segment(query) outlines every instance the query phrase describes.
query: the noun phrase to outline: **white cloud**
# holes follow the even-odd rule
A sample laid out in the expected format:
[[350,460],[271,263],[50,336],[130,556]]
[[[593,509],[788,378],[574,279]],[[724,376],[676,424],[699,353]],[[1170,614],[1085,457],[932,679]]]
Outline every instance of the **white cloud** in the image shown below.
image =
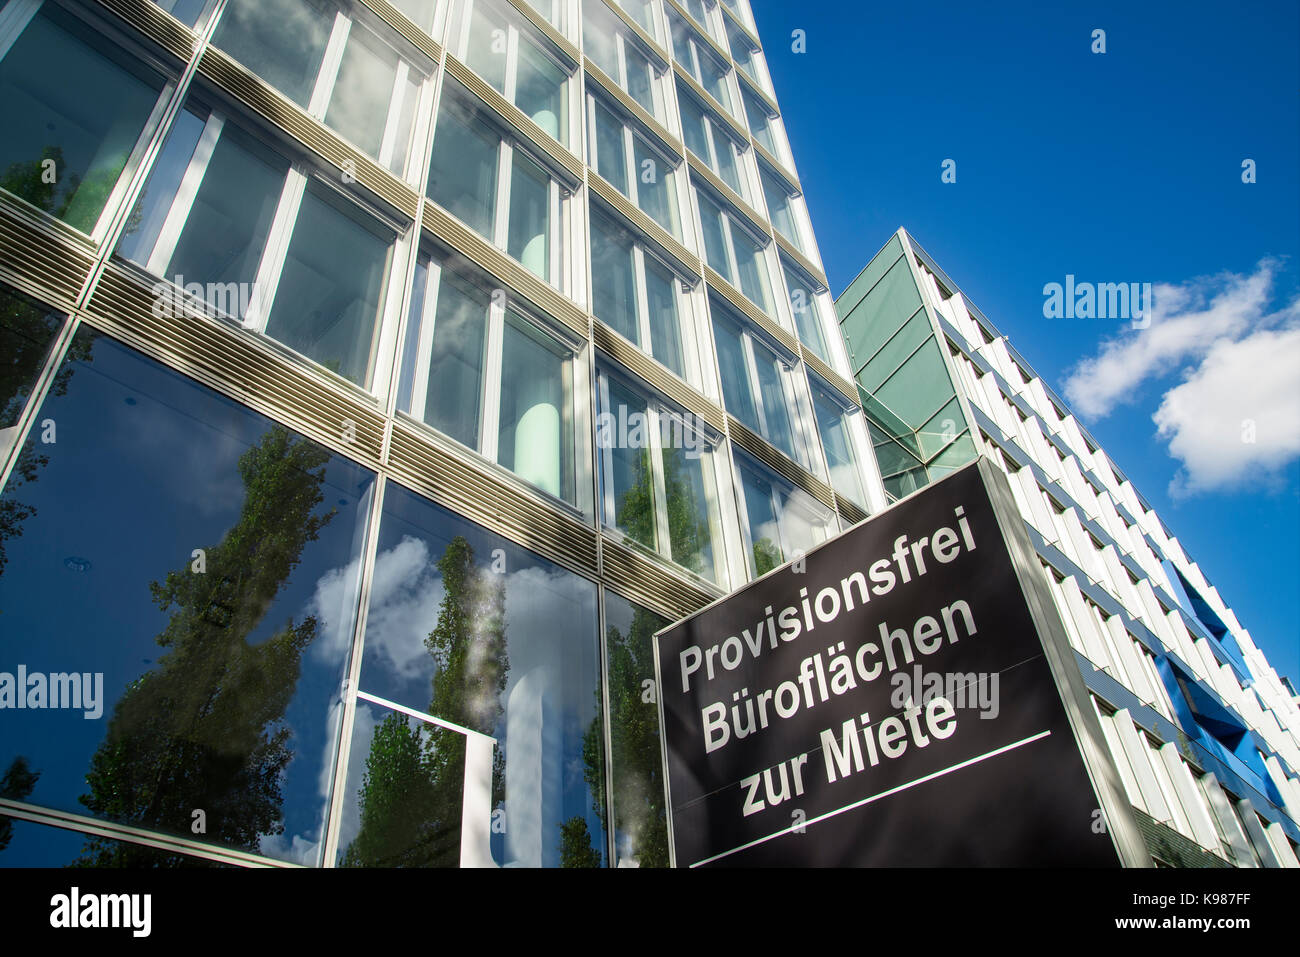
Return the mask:
[[1227,488],[1248,480],[1254,485],[1271,477],[1300,454],[1300,321],[1279,330],[1260,330],[1238,341],[1222,340],[1213,345],[1203,362],[1184,382],[1167,392],[1154,416],[1160,437],[1168,441],[1170,453],[1184,464],[1171,486],[1170,493],[1177,495]]
[[[397,545],[377,555],[372,581],[366,640],[368,652],[381,654],[390,661],[393,673],[405,679],[417,678],[429,671],[431,662],[423,641],[436,622],[443,595],[441,578],[424,541],[405,535]],[[315,593],[306,610],[318,618],[321,634],[313,646],[313,652],[335,660],[351,645],[356,589],[357,563],[354,559],[345,567],[329,570],[318,580]]]
[[1172,496],[1229,488],[1243,482],[1264,483],[1300,454],[1300,297],[1270,313],[1277,261],[1264,259],[1250,275],[1226,273],[1177,285],[1156,284],[1151,325],[1102,342],[1098,353],[1074,366],[1065,383],[1065,395],[1075,410],[1088,418],[1105,416],[1121,405],[1135,401],[1144,383],[1167,376],[1183,365],[1179,384],[1167,385],[1153,420],[1172,457],[1183,464],[1170,486]]
[[1067,399],[1078,412],[1089,417],[1107,416],[1116,406],[1135,400],[1139,387],[1148,379],[1165,376],[1186,360],[1201,360],[1222,340],[1234,341],[1247,331],[1276,325],[1300,314],[1300,300],[1277,313],[1267,313],[1278,262],[1265,259],[1248,276],[1226,273],[1177,285],[1155,284],[1151,323],[1144,329],[1128,329],[1119,337],[1104,341],[1097,355],[1083,360],[1070,372],[1064,386]]

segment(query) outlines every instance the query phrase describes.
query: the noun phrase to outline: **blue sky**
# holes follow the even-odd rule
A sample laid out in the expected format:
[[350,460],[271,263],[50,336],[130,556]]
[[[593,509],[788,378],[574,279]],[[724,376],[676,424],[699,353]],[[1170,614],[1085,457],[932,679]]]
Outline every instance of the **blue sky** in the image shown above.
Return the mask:
[[[1279,671],[1300,683],[1300,235],[1300,7],[1291,0],[1242,6],[1226,3],[956,4],[879,4],[751,0],[830,283],[837,295],[898,227],[903,225],[1074,410],[1161,515]],[[1070,275],[1091,282],[1151,282],[1156,288],[1156,321],[1144,335],[1117,320],[1043,318],[1044,285]],[[956,160],[957,182],[941,183],[941,163]],[[1091,52],[1093,29],[1106,30],[1106,53]],[[1245,158],[1256,163],[1256,183],[1241,182]],[[805,30],[806,52],[793,53],[790,37]],[[1254,443],[1243,442],[1245,418],[1254,422]]]

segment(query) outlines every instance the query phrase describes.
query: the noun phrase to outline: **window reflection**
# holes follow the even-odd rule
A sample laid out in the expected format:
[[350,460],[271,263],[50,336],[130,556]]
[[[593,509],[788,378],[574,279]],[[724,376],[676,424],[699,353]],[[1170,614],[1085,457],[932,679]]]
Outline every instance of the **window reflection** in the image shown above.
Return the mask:
[[[360,680],[363,692],[494,739],[489,822],[491,858],[501,866],[601,866],[606,859],[603,819],[603,732],[599,704],[600,675],[595,585],[553,565],[390,482],[385,495]],[[349,803],[341,826],[340,855],[345,862],[363,862],[366,844],[389,848],[442,848],[438,853],[421,851],[410,863],[451,864],[452,840],[461,823],[462,751],[453,729],[416,727],[405,718],[359,702],[355,742],[370,742],[352,750],[348,779]],[[380,792],[375,781],[409,781],[398,791]],[[379,793],[401,793],[401,801],[383,800]]]
[[429,198],[460,219],[494,245],[507,252],[531,272],[558,288],[561,284],[560,212],[569,195],[535,158],[499,130],[462,87],[445,91],[440,105],[426,189]]
[[[0,769],[21,755],[39,775],[25,801],[195,839],[193,811],[205,811],[204,842],[299,863],[320,863],[340,698],[353,631],[359,561],[372,473],[111,340],[83,329],[73,341],[62,385],[45,400],[39,414],[79,440],[51,445],[39,477],[22,488],[22,499],[34,508],[19,537],[6,543],[11,557],[0,580],[7,652],[33,672],[100,676],[95,707],[6,711]],[[96,865],[155,863],[139,847],[95,838],[83,845],[79,861]]]
[[573,504],[577,495],[573,382],[574,348],[553,336],[509,302],[504,293],[460,260],[427,258],[420,261],[427,278],[417,286],[411,314],[414,327],[405,346],[409,360],[404,359],[398,408],[509,470],[551,496]]
[[[422,77],[396,51],[362,23],[342,13],[336,0],[227,0],[211,42],[386,167],[401,175],[405,170]],[[339,50],[338,56],[326,56],[329,49]]]
[[632,122],[597,98],[589,97],[590,136],[588,146],[590,165],[644,212],[672,235],[680,237],[681,233],[676,186],[677,164],[669,160]]
[[715,440],[700,432],[694,422],[657,401],[649,400],[614,375],[603,373],[599,376],[600,412],[597,424],[597,444],[601,462],[602,509],[604,525],[680,566],[715,583],[725,579],[716,545],[722,541],[714,460]]
[[200,312],[242,322],[246,329],[264,333],[353,383],[367,387],[373,373],[384,293],[396,234],[330,187],[291,168],[286,158],[215,112],[203,116],[197,103],[181,112],[161,151],[116,251],[178,288],[155,284],[155,309],[172,312],[182,292]]
[[591,226],[591,244],[594,314],[682,378],[687,378],[683,340],[683,325],[686,307],[679,292],[679,279],[610,216],[593,211]]
[[483,0],[465,0],[461,7],[460,25],[453,29],[453,35],[460,39],[452,47],[479,76],[527,115],[550,136],[562,142],[568,142],[567,86],[571,73],[550,50],[549,45],[534,34],[526,20],[507,4]]
[[832,518],[831,510],[801,489],[795,487],[764,467],[738,453],[736,459],[742,502],[742,523],[746,548],[746,559],[751,577],[758,577],[827,539]]
[[32,16],[28,5],[5,13],[31,16],[0,61],[0,187],[87,234],[94,230],[164,88],[164,77],[105,44],[88,25],[48,2]]
[[607,590],[605,594],[606,648],[612,773],[610,803],[614,821],[614,866],[667,867],[669,860],[663,774],[657,707],[652,696],[648,701],[644,689],[654,680],[653,633],[671,624],[668,620]]

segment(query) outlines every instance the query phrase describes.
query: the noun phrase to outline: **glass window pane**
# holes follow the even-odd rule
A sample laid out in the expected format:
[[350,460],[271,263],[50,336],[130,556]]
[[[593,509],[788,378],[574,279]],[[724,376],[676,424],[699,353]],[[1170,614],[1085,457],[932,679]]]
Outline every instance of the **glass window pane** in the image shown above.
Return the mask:
[[735,280],[728,260],[724,230],[724,222],[720,208],[697,189],[696,195],[700,213],[705,249],[705,257],[708,264],[726,278]]
[[787,238],[791,240],[797,247],[801,245],[791,206],[791,199],[787,190],[769,173],[762,171],[761,176],[765,197],[773,226]]
[[650,0],[619,0],[619,5],[632,16],[634,20],[653,36],[656,36],[656,25],[653,17],[652,8]]
[[[48,355],[56,334],[65,319],[63,315],[28,298],[5,286],[0,286],[0,356],[5,357],[0,364],[0,462],[6,458],[17,439],[17,424]],[[0,574],[5,564],[5,537],[21,534],[21,523],[27,512],[21,504],[0,501]],[[11,473],[10,492],[25,481],[36,480],[38,462],[33,447],[29,445],[21,454]],[[56,380],[54,390],[64,387]]]
[[721,133],[719,128],[716,124],[713,129],[716,158],[716,165],[715,170],[723,181],[744,198],[746,194],[741,182],[738,162],[733,141],[727,136]]
[[567,129],[566,99],[564,85],[569,76],[557,63],[545,54],[527,37],[521,35],[519,43],[519,64],[515,97],[516,105],[555,140],[565,141],[564,133]]
[[165,142],[155,161],[137,205],[125,226],[117,247],[118,254],[142,265],[146,264],[160,234],[172,202],[190,162],[205,125],[205,118],[185,109],[176,118]]
[[487,238],[493,237],[500,136],[448,96],[444,96],[438,117],[426,192],[429,198]]
[[195,27],[205,8],[208,4],[208,0],[154,0],[161,8],[170,12],[172,16],[191,27]]
[[678,97],[686,146],[707,162],[711,162],[710,150],[706,130],[706,122],[703,110],[685,91],[685,87],[679,81],[678,90]]
[[458,867],[461,861],[464,811],[463,792],[467,748],[464,734],[362,699],[358,699],[343,813],[349,842],[340,845],[336,864],[340,867]]
[[829,355],[823,333],[820,313],[817,302],[816,294],[809,283],[804,280],[788,266],[783,263],[783,271],[787,287],[791,309],[800,341],[825,362],[829,362]]
[[602,449],[610,449],[602,464],[602,481],[607,485],[607,502],[612,498],[613,514],[605,513],[605,523],[618,529],[626,535],[652,549],[657,547],[657,506],[650,461],[649,444],[650,440],[646,401],[615,381],[608,379],[609,408],[604,408],[598,443]]
[[437,4],[431,0],[390,0],[394,6],[427,33],[432,34],[433,28],[433,23],[437,8]]
[[424,418],[425,422],[470,448],[479,449],[480,396],[482,392],[489,296],[484,291],[443,267],[437,287],[437,298]]
[[511,318],[505,325],[503,354],[499,438],[499,463],[550,495],[571,501],[574,494],[572,442],[573,431],[568,388],[570,355],[557,344],[546,340],[541,332],[525,321]]
[[653,356],[681,378],[685,377],[675,276],[647,255],[645,265],[648,310]]
[[743,231],[733,224],[732,230],[733,247],[735,251],[739,273],[739,284],[742,292],[752,301],[766,312],[771,312],[770,290],[763,250]]
[[625,195],[629,195],[623,125],[611,111],[597,100],[594,104],[594,138],[596,142],[596,167],[599,174]]
[[466,56],[467,65],[498,92],[504,94],[506,90],[507,41],[507,23],[496,9],[483,2],[475,2],[472,7]]
[[742,460],[737,462],[742,485],[745,508],[746,531],[749,551],[746,557],[751,577],[758,577],[782,564],[786,557],[782,547],[778,518],[773,501],[773,488],[769,479]]
[[787,367],[764,347],[755,343],[754,348],[759,390],[767,428],[764,437],[792,458],[797,459],[792,426],[784,389],[784,379],[788,372]]
[[765,106],[761,104],[755,96],[747,91],[742,91],[742,96],[750,129],[754,139],[775,156],[780,157],[771,128],[769,115]]
[[304,193],[266,327],[266,334],[363,387],[368,383],[382,299],[394,236],[378,234],[379,225],[364,223],[361,211],[348,208],[345,201],[331,196],[327,188],[312,182]]
[[310,101],[335,19],[336,8],[327,0],[229,0],[221,15],[211,42],[301,106],[306,107]]
[[640,344],[636,302],[636,286],[632,243],[622,230],[617,230],[604,218],[593,218],[591,243],[594,315],[634,343]]
[[842,406],[820,388],[814,386],[812,390],[814,406],[832,485],[837,492],[860,506],[865,507],[865,498],[860,481],[858,465],[849,436],[847,416]]
[[430,268],[427,261],[417,260],[413,278],[412,289],[404,340],[401,353],[401,364],[398,375],[398,384],[397,409],[410,413],[414,386],[415,368],[418,356],[418,344],[424,300],[427,294]]
[[[215,312],[243,320],[288,169],[288,162],[227,124],[222,130],[168,263],[164,267],[163,277],[183,287],[195,283],[202,285],[206,302]],[[169,209],[172,198],[146,192],[141,202],[153,202]],[[148,264],[147,254],[141,265]]]
[[[33,511],[13,540],[0,585],[7,653],[33,670],[86,675],[79,707],[7,711],[0,746],[0,774],[21,754],[40,775],[25,801],[297,863],[321,863],[339,716],[359,593],[357,577],[374,474],[295,433],[110,339],[82,328],[40,413],[80,439],[60,445],[17,494]],[[80,847],[81,864],[111,865],[123,862],[111,843],[91,839]],[[206,811],[206,834],[192,834],[193,809]]]
[[713,325],[725,406],[728,411],[755,432],[760,432],[757,411],[750,388],[741,333],[738,327],[730,320],[722,317],[716,307],[711,307],[715,313]]
[[374,158],[380,156],[398,69],[397,55],[360,25],[353,22],[325,117],[326,124]]
[[626,42],[623,47],[627,73],[625,90],[634,100],[653,116],[659,117],[659,112],[655,106],[653,92],[653,79],[656,74],[648,58],[630,42]]
[[538,164],[517,149],[512,153],[512,164],[507,252],[522,263],[525,268],[544,279],[550,276],[550,236],[549,231],[550,179]]
[[637,187],[638,206],[672,235],[680,235],[674,187],[673,169],[656,153],[648,148],[638,135],[634,139],[634,154],[638,180]]
[[128,60],[124,54],[99,52],[100,41],[89,28],[53,4],[45,4],[17,38],[0,64],[0,186],[83,232],[92,232],[163,88],[163,77]]
[[730,90],[726,80],[728,71],[709,56],[702,53],[698,44],[697,49],[700,66],[700,74],[698,78],[702,86],[727,110],[731,111],[732,107]]
[[657,704],[645,700],[645,681],[655,681],[653,634],[671,622],[606,590],[605,595],[606,650],[608,678],[612,781],[611,805],[614,818],[614,866],[668,867],[669,859],[662,762]]
[[[360,675],[360,689],[495,738],[491,791],[490,851],[496,863],[506,866],[602,866],[607,859],[604,832],[604,732],[598,694],[601,684],[598,623],[595,585],[390,482],[385,495]],[[371,780],[404,776],[421,800],[393,802],[363,792],[342,822],[339,849],[346,860],[350,846],[370,843],[363,827],[409,835],[414,830],[434,835],[458,826],[463,772],[458,762],[437,760],[437,751],[413,748],[409,737],[398,749],[353,750],[350,791],[369,765]],[[357,721],[379,725],[384,717],[376,708],[358,706]],[[455,754],[447,741],[441,753]]]
[[583,42],[583,52],[596,63],[600,70],[617,83],[621,80],[619,66],[618,43],[614,19],[603,6],[602,0],[584,0],[582,12]]
[[697,442],[688,448],[684,445],[667,445],[663,451],[666,504],[672,561],[712,581],[718,581],[713,538],[713,521],[715,517],[715,498],[706,483],[701,444]]

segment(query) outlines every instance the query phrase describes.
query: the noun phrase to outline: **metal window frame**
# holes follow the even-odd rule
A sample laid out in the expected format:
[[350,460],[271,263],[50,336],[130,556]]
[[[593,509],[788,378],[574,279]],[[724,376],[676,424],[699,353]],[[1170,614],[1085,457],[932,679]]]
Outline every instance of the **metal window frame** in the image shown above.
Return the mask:
[[[678,563],[672,554],[671,531],[669,525],[663,438],[664,419],[674,422],[683,434],[688,429],[708,447],[700,456],[713,558],[713,578],[703,577],[716,582],[726,578],[725,546],[720,553],[719,547],[724,541],[725,528],[722,518],[722,492],[717,477],[719,470],[714,459],[722,447],[721,437],[716,438],[688,424],[680,411],[672,407],[659,395],[633,382],[628,376],[603,365],[597,368],[597,384],[601,412],[615,416],[611,401],[609,384],[611,377],[621,389],[635,396],[645,405],[646,439],[654,498],[656,543],[639,543],[691,574],[698,574]],[[614,524],[615,508],[612,447],[607,446],[600,450],[602,508],[601,526],[623,537],[628,537]]]
[[[443,271],[449,268],[449,256],[422,249],[415,254],[426,266],[426,283],[420,308],[410,406],[402,412],[457,446],[466,449],[519,480],[540,495],[559,504],[569,513],[583,508],[583,497],[579,487],[587,476],[577,438],[584,418],[582,406],[591,400],[579,386],[582,345],[573,335],[562,335],[548,323],[540,322],[500,285],[488,290],[492,277],[480,267],[460,270],[471,285],[488,293],[485,315],[484,348],[480,368],[481,386],[477,397],[479,424],[473,447],[437,429],[425,419],[428,385]],[[520,333],[533,336],[561,362],[563,402],[561,447],[562,487],[566,473],[573,485],[573,502],[550,493],[523,479],[500,462],[501,397],[504,378],[504,345],[507,325],[513,325]]]

